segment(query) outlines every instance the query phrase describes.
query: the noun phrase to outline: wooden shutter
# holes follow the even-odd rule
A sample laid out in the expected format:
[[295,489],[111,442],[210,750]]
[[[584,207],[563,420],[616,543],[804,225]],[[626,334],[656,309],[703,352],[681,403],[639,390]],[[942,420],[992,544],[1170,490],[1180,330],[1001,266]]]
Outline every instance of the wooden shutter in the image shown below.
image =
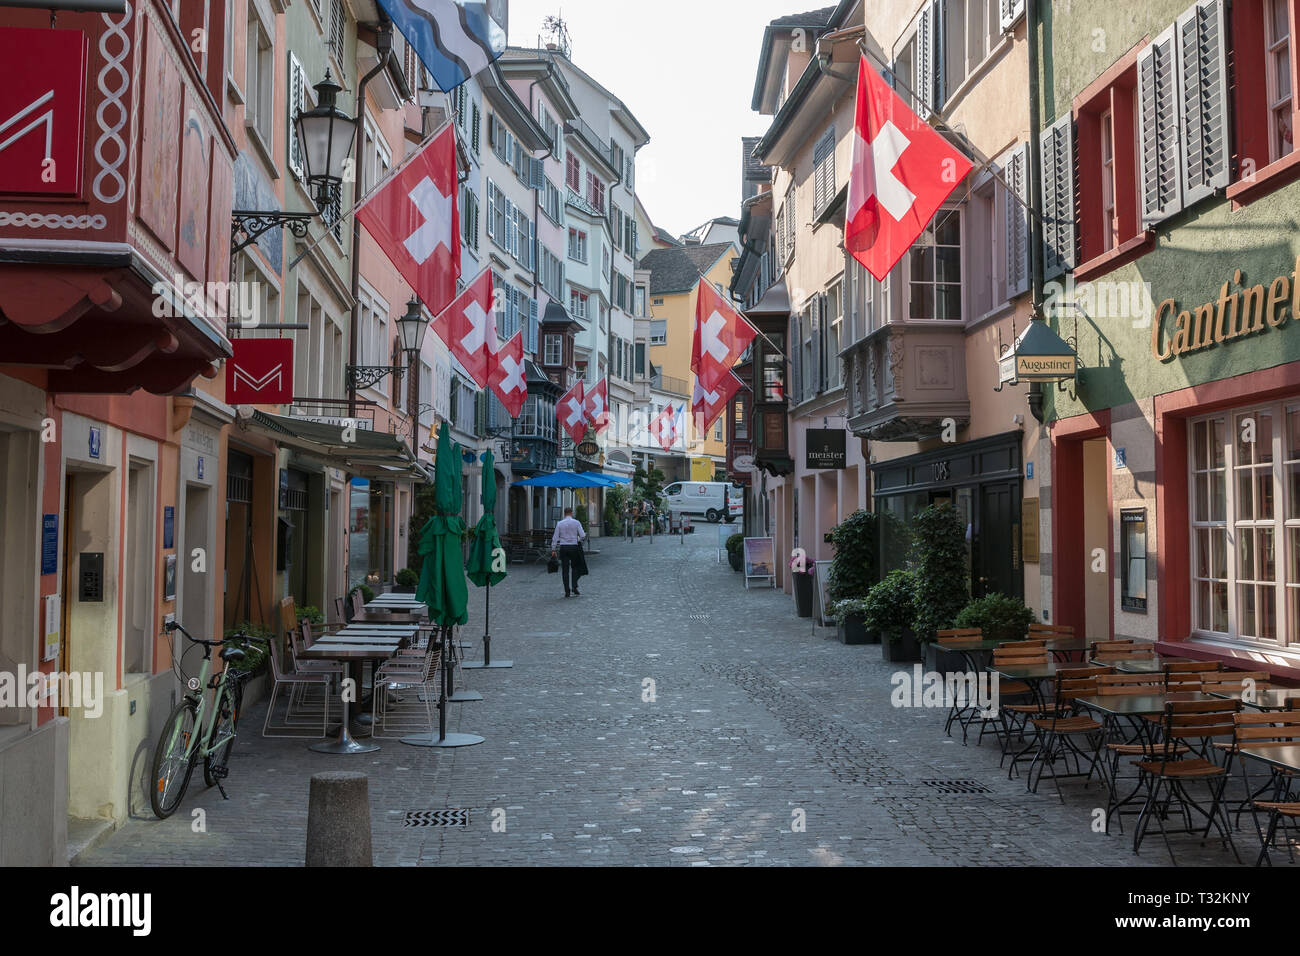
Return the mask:
[[999,0],[1000,28],[1003,33],[1010,30],[1015,23],[1025,13],[1025,0]]
[[934,91],[936,83],[935,51],[936,19],[936,3],[927,3],[917,18],[915,39],[913,90],[915,94],[917,111],[923,119],[927,119],[934,106]]
[[529,305],[528,328],[526,347],[529,354],[535,355],[538,350],[539,327],[538,304],[536,300],[530,300]]
[[299,178],[304,176],[302,146],[297,135],[295,120],[299,112],[305,109],[305,97],[306,81],[305,70],[296,56],[291,53],[289,59],[289,114],[288,137],[289,141],[288,164],[291,171]]
[[1023,143],[1011,150],[1003,163],[1004,178],[1010,194],[1005,196],[1005,273],[1008,299],[1028,291],[1030,278],[1029,259],[1030,225],[1026,205],[1029,199],[1029,178],[1028,143]]
[[1180,85],[1180,115],[1183,134],[1180,140],[1181,179],[1184,207],[1189,206],[1229,183],[1228,133],[1228,89],[1226,51],[1226,19],[1223,0],[1199,0],[1178,18],[1176,24]]
[[472,108],[472,117],[471,140],[472,149],[475,154],[480,153],[480,125],[481,117],[480,108],[477,102],[474,102]]
[[1175,41],[1175,26],[1170,26],[1137,55],[1137,94],[1139,110],[1139,179],[1143,227],[1158,222],[1180,211],[1183,205],[1180,169],[1178,90],[1177,85],[1177,47]]
[[1076,230],[1074,203],[1074,176],[1073,123],[1072,116],[1068,114],[1042,132],[1040,162],[1044,224],[1043,235],[1044,278],[1048,279],[1073,269],[1075,262]]
[[497,122],[495,114],[489,114],[488,119],[488,140],[490,148],[495,148],[497,143]]
[[834,150],[835,144],[835,131],[833,125],[817,142],[814,152],[814,210],[821,211],[833,197],[835,190]]

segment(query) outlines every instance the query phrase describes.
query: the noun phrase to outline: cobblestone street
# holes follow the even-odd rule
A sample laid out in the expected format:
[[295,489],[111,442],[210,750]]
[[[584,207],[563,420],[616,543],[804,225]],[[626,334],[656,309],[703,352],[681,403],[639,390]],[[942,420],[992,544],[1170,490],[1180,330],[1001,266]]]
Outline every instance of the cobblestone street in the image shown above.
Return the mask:
[[[261,738],[262,704],[246,712],[227,780],[228,802],[197,774],[177,815],[157,822],[146,808],[79,861],[84,864],[302,864],[309,778],[321,770],[361,770],[369,774],[376,864],[463,864],[770,865],[1164,865],[1170,861],[1157,831],[1135,858],[1128,836],[1093,833],[1093,808],[1105,801],[1101,788],[1068,781],[1064,806],[1047,780],[1036,797],[999,769],[995,745],[965,747],[942,734],[945,711],[891,708],[889,676],[897,667],[881,662],[879,646],[843,646],[830,631],[796,617],[790,597],[770,591],[744,591],[742,577],[717,560],[714,528],[685,539],[599,540],[580,598],[563,599],[560,582],[540,565],[514,566],[492,597],[493,657],[514,659],[513,669],[465,672],[468,686],[483,693],[486,701],[452,706],[450,728],[486,736],[482,745],[451,751],[414,748],[386,739],[377,753],[345,758],[311,753],[307,741]],[[406,811],[467,807],[468,827],[404,828]],[[1219,845],[1175,836],[1179,864],[1231,862]],[[483,591],[471,588],[469,637],[482,634]],[[944,793],[927,781],[977,781],[988,793]],[[206,833],[191,832],[194,809],[206,810]],[[1237,834],[1244,858],[1254,859],[1253,836]],[[654,680],[655,701],[642,701],[646,678]],[[505,832],[493,832],[493,815],[504,810]]]

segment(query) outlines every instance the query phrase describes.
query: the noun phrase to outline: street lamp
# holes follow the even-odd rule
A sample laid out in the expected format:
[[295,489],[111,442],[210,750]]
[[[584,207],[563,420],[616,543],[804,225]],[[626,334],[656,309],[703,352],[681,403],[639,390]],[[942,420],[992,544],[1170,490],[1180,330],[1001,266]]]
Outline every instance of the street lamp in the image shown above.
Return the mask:
[[[418,297],[414,297],[409,301],[406,313],[397,320],[400,347],[409,365],[421,351],[424,337],[429,324],[425,317],[421,301]],[[358,389],[371,387],[388,375],[393,373],[399,376],[406,370],[402,365],[386,366],[359,366],[347,365],[346,376],[350,388]]]
[[312,87],[316,91],[317,106],[308,112],[299,111],[294,121],[295,133],[300,144],[308,186],[316,188],[314,199],[317,208],[315,212],[289,212],[278,210],[232,210],[232,254],[253,243],[260,235],[277,226],[287,226],[295,237],[301,239],[307,236],[309,223],[332,203],[344,177],[345,165],[350,156],[358,121],[337,107],[336,98],[342,87],[332,81],[328,68],[324,79]]

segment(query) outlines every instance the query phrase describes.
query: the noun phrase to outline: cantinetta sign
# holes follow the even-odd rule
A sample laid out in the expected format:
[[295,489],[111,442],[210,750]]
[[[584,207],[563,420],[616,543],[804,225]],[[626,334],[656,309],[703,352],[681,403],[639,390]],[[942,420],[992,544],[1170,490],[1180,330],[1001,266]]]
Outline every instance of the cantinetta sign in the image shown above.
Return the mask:
[[1296,257],[1296,271],[1279,275],[1266,287],[1262,284],[1229,292],[1230,286],[1243,286],[1243,272],[1235,269],[1231,282],[1222,283],[1218,299],[1204,303],[1192,310],[1179,310],[1174,298],[1166,299],[1158,306],[1152,330],[1151,348],[1153,356],[1161,362],[1168,362],[1190,353],[1272,328],[1279,329],[1287,324],[1289,304],[1292,319],[1300,322],[1300,257]]

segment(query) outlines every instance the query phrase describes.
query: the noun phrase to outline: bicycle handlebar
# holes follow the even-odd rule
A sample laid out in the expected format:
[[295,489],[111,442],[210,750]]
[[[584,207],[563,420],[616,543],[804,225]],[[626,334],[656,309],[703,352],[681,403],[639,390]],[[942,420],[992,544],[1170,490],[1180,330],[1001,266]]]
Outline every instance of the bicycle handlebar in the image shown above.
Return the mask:
[[270,646],[269,641],[264,638],[251,636],[243,632],[236,632],[226,639],[217,641],[196,638],[192,635],[177,621],[172,621],[164,623],[164,631],[170,632],[179,631],[191,642],[211,647],[220,646],[230,641],[246,641]]

